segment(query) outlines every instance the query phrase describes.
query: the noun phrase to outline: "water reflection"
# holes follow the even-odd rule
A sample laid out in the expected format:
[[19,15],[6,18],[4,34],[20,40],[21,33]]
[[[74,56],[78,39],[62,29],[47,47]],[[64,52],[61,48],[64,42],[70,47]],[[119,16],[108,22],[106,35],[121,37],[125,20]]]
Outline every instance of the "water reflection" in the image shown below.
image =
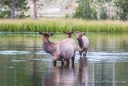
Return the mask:
[[84,58],[80,57],[80,59],[78,61],[78,70],[77,81],[76,86],[87,86],[87,58]]
[[[48,54],[43,51],[42,50],[42,41],[40,36],[36,36],[6,35],[0,35],[0,86],[128,86],[128,38],[128,34],[87,34],[90,40],[89,51],[87,54],[87,59],[79,57],[79,53],[77,51],[76,54],[74,68],[70,66],[63,66],[65,67],[57,66],[52,66],[52,57]],[[60,35],[56,35],[50,40],[54,41],[61,40],[66,38],[66,36]],[[73,36],[73,39],[76,39],[76,36]]]
[[52,66],[50,73],[46,74],[47,75],[43,77],[42,82],[42,86],[87,86],[87,59],[85,58],[80,58],[78,62],[79,63],[75,65],[75,67],[70,66],[72,65],[68,65],[61,67],[63,66]]
[[42,81],[42,86],[75,86],[73,85],[75,81],[75,68],[74,68],[70,66],[62,66],[64,67],[60,66],[52,66],[51,73],[45,76]]

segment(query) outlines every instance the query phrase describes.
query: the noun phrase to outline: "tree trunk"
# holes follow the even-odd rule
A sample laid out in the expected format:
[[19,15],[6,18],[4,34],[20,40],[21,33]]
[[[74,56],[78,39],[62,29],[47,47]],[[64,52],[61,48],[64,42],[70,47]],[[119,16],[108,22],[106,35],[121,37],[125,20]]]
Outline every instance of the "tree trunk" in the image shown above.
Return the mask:
[[10,18],[13,19],[14,19],[15,9],[15,5],[14,0],[12,0],[12,2],[11,13]]
[[33,5],[34,17],[35,18],[37,19],[37,11],[36,4],[36,0],[33,0]]

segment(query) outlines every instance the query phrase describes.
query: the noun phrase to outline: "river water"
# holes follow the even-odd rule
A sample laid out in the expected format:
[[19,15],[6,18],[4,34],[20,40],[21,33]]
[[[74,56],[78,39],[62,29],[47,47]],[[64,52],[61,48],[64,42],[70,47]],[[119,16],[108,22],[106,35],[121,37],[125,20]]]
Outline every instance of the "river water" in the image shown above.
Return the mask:
[[[78,51],[76,52],[75,61],[75,66],[73,69],[70,65],[68,66],[61,67],[59,62],[57,62],[57,66],[56,67],[52,65],[52,59],[51,55],[44,52],[42,48],[42,36],[41,36],[37,33],[30,34],[30,33],[23,34],[1,33],[0,34],[0,86],[128,86],[128,34],[126,33],[116,34],[118,33],[87,33],[87,37],[89,38],[90,43],[87,55],[87,58],[80,58]],[[67,36],[62,33],[57,33],[49,39],[51,40],[49,41],[56,41],[65,39],[66,37]],[[73,35],[73,38],[76,42],[76,37],[77,36]]]

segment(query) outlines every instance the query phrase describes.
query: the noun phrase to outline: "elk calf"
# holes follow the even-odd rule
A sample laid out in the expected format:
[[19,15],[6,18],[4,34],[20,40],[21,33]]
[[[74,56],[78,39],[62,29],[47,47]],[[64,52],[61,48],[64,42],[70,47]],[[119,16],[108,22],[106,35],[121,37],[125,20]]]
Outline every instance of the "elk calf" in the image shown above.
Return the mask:
[[53,35],[54,33],[47,34],[40,32],[38,33],[43,36],[43,48],[46,53],[50,53],[52,56],[52,60],[53,58],[54,65],[56,65],[56,61],[61,61],[62,66],[63,65],[65,60],[68,61],[70,59],[72,59],[72,65],[74,65],[75,54],[76,50],[76,44],[74,40],[70,38],[68,38],[64,40],[55,42],[51,42],[49,41],[49,37]]
[[88,51],[89,41],[88,39],[85,35],[85,33],[76,33],[77,38],[78,42],[78,48],[80,56],[81,57],[83,53],[83,56],[86,57],[87,49]]
[[[63,34],[64,32],[67,36],[67,40],[69,37],[72,41],[72,38],[71,37],[74,32],[75,31],[69,32],[67,32],[63,31]],[[73,42],[75,43],[75,41]],[[77,44],[75,44],[75,45],[76,45]],[[69,63],[69,60],[68,61]]]

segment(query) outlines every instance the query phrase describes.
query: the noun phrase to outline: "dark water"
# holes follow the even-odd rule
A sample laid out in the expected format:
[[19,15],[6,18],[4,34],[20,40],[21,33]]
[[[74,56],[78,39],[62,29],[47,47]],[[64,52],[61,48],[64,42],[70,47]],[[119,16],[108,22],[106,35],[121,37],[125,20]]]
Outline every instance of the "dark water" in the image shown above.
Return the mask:
[[[15,34],[17,35],[9,34],[0,34],[0,86],[128,86],[128,34],[124,33],[125,34],[115,34],[97,33],[99,34],[92,33],[88,33],[87,36],[89,38],[90,42],[89,49],[87,55],[87,59],[83,58],[80,58],[78,52],[76,52],[75,65],[74,69],[70,66],[72,65],[62,67],[60,66],[60,62],[57,62],[57,66],[52,66],[52,60],[51,55],[50,55],[46,53],[42,50],[42,38],[40,35],[36,34]],[[50,38],[51,41],[55,41],[64,39],[67,37],[63,34],[55,34],[54,36]],[[76,39],[74,34],[72,39]]]

